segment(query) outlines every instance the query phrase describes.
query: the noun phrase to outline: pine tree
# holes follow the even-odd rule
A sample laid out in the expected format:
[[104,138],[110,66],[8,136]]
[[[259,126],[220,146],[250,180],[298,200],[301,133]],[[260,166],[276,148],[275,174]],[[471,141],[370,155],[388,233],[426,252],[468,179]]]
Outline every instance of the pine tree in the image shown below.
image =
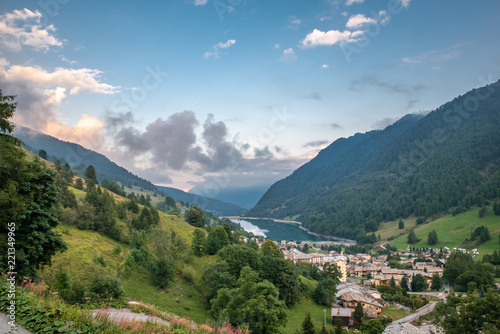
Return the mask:
[[316,334],[316,332],[314,328],[309,311],[306,315],[304,320],[301,326],[303,334]]
[[361,323],[363,319],[364,315],[364,313],[362,305],[359,301],[358,303],[353,314],[353,318],[356,322]]

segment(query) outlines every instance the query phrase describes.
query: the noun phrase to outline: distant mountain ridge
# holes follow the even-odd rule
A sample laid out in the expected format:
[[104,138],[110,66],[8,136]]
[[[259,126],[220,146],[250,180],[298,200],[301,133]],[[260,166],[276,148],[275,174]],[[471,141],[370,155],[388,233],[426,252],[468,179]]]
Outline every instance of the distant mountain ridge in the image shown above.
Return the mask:
[[[282,218],[291,217],[302,222],[305,227],[315,232],[343,237],[355,238],[368,232],[376,231],[380,222],[413,215],[427,217],[456,206],[466,207],[481,202],[481,196],[500,196],[492,177],[500,171],[500,81],[490,85],[470,91],[426,115],[408,115],[383,130],[372,131],[337,140],[323,150],[313,159],[295,171],[288,177],[273,184],[255,207],[248,212],[247,216]],[[481,185],[488,183],[489,190],[482,195],[475,194]]]
[[27,149],[33,150],[33,153],[37,154],[39,150],[44,149],[51,156],[63,160],[71,165],[73,169],[78,171],[81,177],[86,167],[93,165],[97,172],[98,180],[106,179],[113,181],[118,181],[129,187],[134,185],[150,190],[158,192],[159,190],[149,181],[137,176],[113,162],[105,156],[75,143],[67,142],[17,124],[13,134],[20,139],[27,145]]
[[181,190],[175,188],[160,186],[156,186],[159,190],[168,195],[179,201],[187,202],[191,205],[192,204],[196,204],[206,211],[208,211],[217,216],[235,216],[240,215],[247,211],[247,210],[235,204],[222,201],[215,199],[209,198],[195,194],[185,192]]

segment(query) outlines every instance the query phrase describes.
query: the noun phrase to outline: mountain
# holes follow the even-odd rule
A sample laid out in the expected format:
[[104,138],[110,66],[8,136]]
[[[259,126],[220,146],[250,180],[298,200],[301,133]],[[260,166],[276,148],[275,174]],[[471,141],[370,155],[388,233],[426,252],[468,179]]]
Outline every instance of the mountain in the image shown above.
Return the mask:
[[500,81],[471,91],[454,99],[425,116],[408,115],[387,128],[339,139],[323,150],[312,160],[301,167],[288,177],[273,184],[253,209],[248,212],[248,216],[283,218],[291,217],[302,222],[305,227],[315,232],[337,236],[362,239],[366,233],[376,231],[380,222],[413,215],[423,217],[429,217],[454,207],[463,209],[472,205],[482,205],[485,199],[500,196],[500,96]]
[[50,160],[54,161],[58,159],[71,165],[73,170],[78,171],[79,176],[83,176],[85,170],[90,164],[95,167],[99,181],[106,179],[113,181],[118,181],[127,187],[138,186],[148,190],[158,191],[152,183],[133,174],[124,168],[119,166],[103,155],[87,149],[80,145],[60,140],[56,138],[22,126],[17,125],[14,131],[14,135],[25,143],[27,149],[37,154],[39,150],[45,150],[48,154]]
[[179,201],[186,202],[190,204],[198,204],[203,210],[208,211],[217,216],[235,216],[240,215],[247,211],[247,210],[235,204],[222,201],[215,199],[209,198],[195,194],[187,193],[181,190],[175,188],[160,186],[156,186],[159,190],[168,195]]
[[[233,203],[247,210],[255,206],[259,200],[269,188],[270,184],[266,185],[253,185],[242,187],[234,188],[228,188],[222,187],[212,198],[227,202]],[[195,194],[202,195],[203,193],[197,186],[188,191],[190,193]]]

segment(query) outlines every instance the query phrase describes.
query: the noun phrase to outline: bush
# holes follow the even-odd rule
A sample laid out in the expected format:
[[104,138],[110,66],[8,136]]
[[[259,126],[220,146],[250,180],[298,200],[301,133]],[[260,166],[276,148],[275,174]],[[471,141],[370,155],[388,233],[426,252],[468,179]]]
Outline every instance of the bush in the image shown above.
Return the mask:
[[181,273],[182,277],[187,281],[191,283],[195,282],[194,281],[195,274],[195,270],[190,266],[186,266],[182,269]]
[[103,271],[99,271],[91,276],[90,281],[89,292],[94,298],[101,299],[109,299],[111,298],[118,299],[124,296],[124,292],[123,287],[121,283],[117,277],[113,276],[109,276],[102,272]]
[[160,288],[166,288],[170,282],[173,278],[175,273],[175,266],[172,260],[168,259],[164,257],[162,257],[152,261],[151,268],[151,272],[153,275],[153,283]]

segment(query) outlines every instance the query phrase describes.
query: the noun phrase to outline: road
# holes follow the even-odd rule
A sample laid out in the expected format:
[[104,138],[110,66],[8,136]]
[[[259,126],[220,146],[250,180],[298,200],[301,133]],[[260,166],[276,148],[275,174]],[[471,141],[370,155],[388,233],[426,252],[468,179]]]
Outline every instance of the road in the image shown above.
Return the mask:
[[0,333],[5,334],[9,333],[16,334],[14,333],[27,334],[34,334],[23,327],[19,325],[17,325],[16,329],[12,331],[12,327],[9,324],[10,319],[4,314],[0,312]]
[[437,303],[438,302],[431,302],[431,303],[423,307],[416,312],[406,317],[400,319],[393,322],[394,325],[400,324],[412,321],[424,315],[433,311]]

